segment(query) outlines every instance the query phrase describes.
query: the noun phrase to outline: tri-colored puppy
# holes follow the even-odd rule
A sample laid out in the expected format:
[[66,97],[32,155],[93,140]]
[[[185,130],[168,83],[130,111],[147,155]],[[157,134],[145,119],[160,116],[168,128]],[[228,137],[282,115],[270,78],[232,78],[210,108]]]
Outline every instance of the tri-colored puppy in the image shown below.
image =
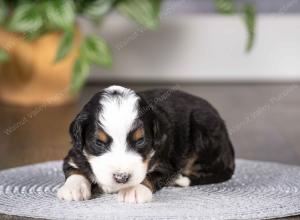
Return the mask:
[[69,200],[86,200],[91,198],[91,189],[93,185],[99,187],[103,193],[118,193],[118,200],[124,202],[141,203],[151,201],[153,193],[165,186],[180,186],[184,187],[202,184],[217,183],[230,179],[235,169],[233,148],[223,120],[215,109],[206,101],[202,99],[177,90],[160,89],[140,92],[118,86],[112,86],[95,94],[73,121],[70,127],[70,132],[73,146],[64,160],[63,169],[66,177],[66,181],[57,194],[60,199]]

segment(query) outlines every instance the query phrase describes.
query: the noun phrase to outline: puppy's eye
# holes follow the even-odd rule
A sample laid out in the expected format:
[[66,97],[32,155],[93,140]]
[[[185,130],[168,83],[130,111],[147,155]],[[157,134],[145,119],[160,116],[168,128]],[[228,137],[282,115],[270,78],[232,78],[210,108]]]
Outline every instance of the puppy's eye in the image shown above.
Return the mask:
[[108,136],[104,131],[100,131],[99,133],[98,131],[98,138],[96,140],[96,145],[102,147],[102,146],[106,146],[107,145],[109,141],[109,137]]
[[135,140],[135,145],[138,146],[142,145],[143,143],[144,145],[145,139],[143,136],[142,138],[141,138],[136,141]]
[[98,146],[105,146],[106,144],[100,140],[98,139],[97,138],[96,143]]
[[145,140],[144,135],[144,130],[143,128],[139,128],[137,129],[136,129],[133,133],[132,137],[133,141],[136,146],[140,146],[140,145],[144,144]]

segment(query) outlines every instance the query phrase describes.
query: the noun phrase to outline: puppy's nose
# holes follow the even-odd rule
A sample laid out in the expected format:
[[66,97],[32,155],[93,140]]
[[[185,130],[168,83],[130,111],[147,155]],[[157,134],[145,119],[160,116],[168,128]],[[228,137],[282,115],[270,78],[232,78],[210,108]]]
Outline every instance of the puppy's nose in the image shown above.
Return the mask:
[[113,176],[115,180],[117,183],[121,183],[123,184],[127,182],[128,182],[129,179],[131,175],[127,173],[117,173],[113,174]]

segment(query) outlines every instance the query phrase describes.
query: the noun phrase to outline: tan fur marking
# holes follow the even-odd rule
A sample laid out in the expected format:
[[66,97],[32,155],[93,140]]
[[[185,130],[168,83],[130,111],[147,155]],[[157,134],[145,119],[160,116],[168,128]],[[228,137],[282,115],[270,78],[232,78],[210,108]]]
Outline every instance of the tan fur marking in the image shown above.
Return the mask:
[[197,161],[198,157],[198,155],[194,153],[195,154],[193,154],[187,158],[185,166],[182,173],[186,176],[196,176],[198,175],[197,170],[195,166],[195,162]]
[[75,175],[80,175],[85,177],[85,175],[81,174],[83,173],[78,170],[71,170],[68,172],[68,176]]
[[154,187],[150,180],[149,181],[146,177],[143,182],[141,184],[145,185],[147,187],[153,192],[154,192]]
[[144,129],[142,128],[138,128],[133,134],[133,140],[136,141],[144,137]]
[[103,143],[107,143],[108,139],[108,137],[105,132],[101,131],[98,133],[98,136],[99,140],[103,142]]
[[[147,187],[153,192],[154,192],[154,186],[147,177],[146,177],[141,184],[145,185]],[[146,158],[143,162],[143,163],[146,168],[147,169],[148,169],[149,163],[151,159],[151,157]]]
[[151,158],[145,158],[147,159],[143,160],[143,164],[148,171],[149,163]]

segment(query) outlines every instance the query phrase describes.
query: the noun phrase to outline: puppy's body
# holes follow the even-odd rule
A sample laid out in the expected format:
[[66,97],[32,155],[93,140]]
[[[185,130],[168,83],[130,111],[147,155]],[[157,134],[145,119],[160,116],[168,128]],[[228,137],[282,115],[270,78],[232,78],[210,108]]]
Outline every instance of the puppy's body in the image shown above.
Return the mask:
[[[57,192],[60,198],[68,200],[76,200],[89,199],[91,184],[97,185],[104,192],[118,192],[118,200],[128,202],[146,202],[151,200],[152,193],[168,185],[186,186],[221,182],[230,179],[234,171],[234,152],[224,123],[217,112],[207,101],[180,91],[161,89],[136,93],[131,90],[116,86],[112,86],[96,94],[84,108],[71,125],[70,132],[74,146],[64,161],[64,170],[66,178],[66,184]],[[73,186],[75,181],[77,184],[77,188]],[[78,182],[83,187],[78,187]]]
[[[161,172],[166,171],[167,176],[175,177],[177,173],[188,177],[191,181],[190,185],[194,185],[221,182],[227,180],[232,176],[234,169],[234,155],[233,148],[226,130],[225,124],[215,109],[206,101],[202,99],[180,91],[173,91],[161,89],[162,90],[154,90],[138,93],[145,99],[147,103],[153,103],[155,99],[158,100],[154,104],[152,109],[158,119],[161,123],[160,133],[163,140],[160,142],[155,156],[151,162],[156,167],[155,172],[161,170]],[[156,98],[166,96],[160,100]]]

